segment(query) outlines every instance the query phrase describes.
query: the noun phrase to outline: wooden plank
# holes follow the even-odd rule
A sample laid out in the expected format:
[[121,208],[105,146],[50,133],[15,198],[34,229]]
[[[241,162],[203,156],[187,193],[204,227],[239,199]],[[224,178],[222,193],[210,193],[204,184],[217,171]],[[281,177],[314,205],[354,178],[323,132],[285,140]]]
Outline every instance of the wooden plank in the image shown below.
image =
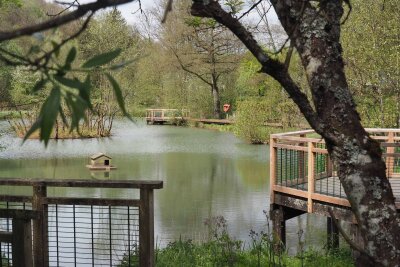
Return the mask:
[[40,214],[36,211],[29,210],[9,209],[0,209],[0,218],[23,219],[22,220],[40,219]]
[[48,267],[48,216],[48,210],[47,206],[43,202],[47,195],[47,188],[44,186],[34,186],[33,190],[32,209],[40,213],[41,215],[39,220],[33,220],[33,244],[34,266],[39,266]]
[[284,149],[300,151],[304,151],[307,152],[307,147],[295,145],[282,144],[274,142],[274,143],[272,146],[270,143],[270,147],[280,148]]
[[273,189],[276,184],[276,168],[277,152],[275,147],[275,140],[272,136],[270,139],[270,203],[274,203],[274,191]]
[[315,154],[313,151],[314,147],[314,143],[310,142],[308,144],[308,188],[307,192],[308,204],[308,212],[312,214],[312,207],[313,209],[312,200],[312,194],[314,193],[315,187],[315,175],[314,168]]
[[327,149],[319,148],[314,147],[312,150],[312,152],[318,153],[321,154],[328,154],[328,153]]
[[154,208],[153,189],[140,189],[140,196],[141,204],[139,210],[139,255],[140,266],[153,267],[155,263],[154,258]]
[[143,188],[152,189],[161,189],[163,186],[163,181],[151,180],[90,180],[68,179],[53,180],[49,179],[26,179],[6,178],[2,178],[0,181],[0,185],[23,186],[37,186],[60,187],[76,187],[99,188],[120,188],[139,189]]
[[346,199],[330,196],[325,195],[317,193],[313,193],[311,196],[313,200],[316,200],[322,202],[333,204],[341,206],[350,207],[350,204],[348,200]]
[[13,238],[12,236],[12,232],[2,231],[0,231],[0,243],[12,243]]
[[[394,168],[393,163],[391,167],[390,164],[391,161],[395,162],[394,161],[394,157],[399,157],[396,155],[390,155],[392,154],[396,154],[400,155],[400,153],[393,153],[395,152],[395,148],[393,147],[387,147],[387,153],[383,153],[386,158],[386,162],[387,172],[388,177],[392,177]],[[394,132],[389,132],[388,137],[388,143],[394,143]]]
[[311,129],[309,129],[307,130],[294,131],[290,132],[282,133],[272,134],[271,137],[277,138],[284,135],[284,136],[297,135],[303,135],[308,134],[315,133],[315,130]]
[[48,197],[44,199],[44,203],[47,204],[71,205],[83,205],[106,206],[134,206],[139,207],[140,205],[140,200],[123,199],[107,198],[81,198],[61,197]]
[[307,191],[304,191],[287,187],[276,185],[274,185],[272,189],[273,190],[276,192],[284,193],[290,195],[306,198],[308,197]]
[[400,133],[400,129],[396,128],[365,128],[366,131],[370,133],[388,133],[390,132],[395,133]]
[[13,219],[13,235],[12,248],[13,254],[12,252],[13,267],[33,267],[32,246],[32,237],[31,224],[31,220]]
[[324,140],[320,138],[316,138],[302,137],[291,136],[287,136],[281,135],[283,136],[274,136],[275,139],[280,140],[286,140],[300,142],[306,143],[310,142],[319,143],[324,143]]
[[11,195],[10,195],[0,195],[0,201],[8,202],[12,202],[31,203],[32,201],[32,197],[30,196]]

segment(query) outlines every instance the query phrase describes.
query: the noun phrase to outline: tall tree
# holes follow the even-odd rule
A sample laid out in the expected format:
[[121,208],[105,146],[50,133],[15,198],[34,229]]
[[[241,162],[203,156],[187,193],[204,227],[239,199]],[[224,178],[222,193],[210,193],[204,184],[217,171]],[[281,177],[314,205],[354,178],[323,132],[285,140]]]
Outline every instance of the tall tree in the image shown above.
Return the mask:
[[348,86],[345,74],[340,41],[341,21],[344,12],[343,1],[331,0],[314,1],[278,0],[270,0],[281,23],[289,37],[292,44],[299,54],[304,68],[306,72],[312,96],[312,103],[308,100],[301,88],[295,83],[284,64],[267,54],[244,26],[215,0],[194,0],[191,11],[193,15],[208,18],[213,18],[231,30],[255,56],[262,66],[261,71],[266,73],[279,82],[298,106],[311,126],[325,139],[329,154],[334,159],[338,166],[338,175],[348,198],[364,239],[365,250],[357,260],[358,266],[398,266],[400,259],[400,219],[396,212],[395,199],[390,185],[385,173],[386,169],[379,143],[371,138],[362,126],[356,107]]
[[177,61],[182,69],[200,80],[209,87],[213,101],[213,112],[215,118],[222,118],[221,105],[221,80],[224,75],[229,75],[233,74],[240,56],[241,48],[236,39],[233,35],[213,19],[203,19],[190,17],[187,11],[189,5],[188,1],[182,1],[177,3],[176,14],[166,22],[162,36],[162,41],[175,56]]

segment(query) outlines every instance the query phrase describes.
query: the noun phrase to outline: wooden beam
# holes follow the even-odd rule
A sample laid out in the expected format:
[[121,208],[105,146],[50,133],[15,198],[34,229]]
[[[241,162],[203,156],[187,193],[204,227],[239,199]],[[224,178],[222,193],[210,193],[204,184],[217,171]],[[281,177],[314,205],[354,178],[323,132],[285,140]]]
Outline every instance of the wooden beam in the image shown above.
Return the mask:
[[270,203],[274,203],[274,193],[276,182],[276,168],[277,154],[277,150],[275,147],[275,140],[272,136],[270,139],[270,147],[269,145],[270,153],[270,197]]
[[308,189],[307,193],[308,203],[308,212],[311,213],[313,212],[313,205],[312,194],[314,193],[315,187],[315,176],[314,169],[315,155],[313,151],[314,147],[314,143],[310,142],[308,144]]
[[308,194],[307,191],[300,190],[283,186],[275,185],[273,188],[274,191],[290,195],[306,198],[308,198]]
[[155,263],[154,254],[154,206],[153,189],[140,189],[140,196],[141,204],[139,208],[139,255],[140,253],[139,266],[154,267]]

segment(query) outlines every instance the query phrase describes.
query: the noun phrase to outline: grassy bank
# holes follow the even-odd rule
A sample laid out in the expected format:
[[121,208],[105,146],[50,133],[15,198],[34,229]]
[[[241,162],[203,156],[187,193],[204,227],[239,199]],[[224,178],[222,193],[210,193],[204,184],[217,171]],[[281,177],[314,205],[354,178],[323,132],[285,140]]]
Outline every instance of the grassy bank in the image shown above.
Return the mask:
[[243,129],[234,124],[230,124],[222,125],[215,124],[193,123],[189,123],[189,127],[199,128],[224,132],[230,132],[243,139],[250,143],[257,144],[264,144],[269,143],[270,137],[271,134],[287,132],[300,130],[300,128],[290,127],[285,127],[263,126],[251,129],[249,128]]
[[[227,230],[227,225],[224,217],[218,216],[208,220],[204,223],[209,227],[209,240],[202,243],[196,243],[189,240],[178,240],[167,245],[167,247],[160,249],[156,249],[155,256],[155,266],[160,267],[173,267],[177,266],[186,267],[212,267],[216,266],[225,267],[259,267],[263,266],[296,267],[350,267],[354,265],[350,250],[346,248],[331,250],[321,249],[323,250],[304,249],[304,243],[299,237],[299,244],[300,252],[295,256],[289,256],[286,252],[279,253],[274,251],[273,235],[269,232],[256,232],[251,230],[249,235],[251,240],[250,243],[245,243],[230,236]],[[133,253],[129,254],[127,253],[120,264],[119,267],[138,266],[138,256]],[[303,233],[300,229],[299,236]],[[266,227],[267,231],[271,227]]]
[[[173,267],[177,266],[188,267],[210,267],[215,266],[256,267],[265,266],[306,267],[350,267],[354,266],[350,250],[344,248],[328,252],[324,250],[320,251],[310,249],[301,253],[296,256],[289,256],[286,254],[277,255],[272,253],[272,247],[265,244],[260,244],[252,245],[246,249],[242,247],[241,241],[234,241],[229,244],[222,244],[215,241],[211,241],[197,245],[190,240],[180,240],[171,243],[165,248],[156,250],[156,267]],[[131,255],[131,266],[138,266],[138,257]],[[127,256],[120,265],[120,267],[125,267],[129,266]]]

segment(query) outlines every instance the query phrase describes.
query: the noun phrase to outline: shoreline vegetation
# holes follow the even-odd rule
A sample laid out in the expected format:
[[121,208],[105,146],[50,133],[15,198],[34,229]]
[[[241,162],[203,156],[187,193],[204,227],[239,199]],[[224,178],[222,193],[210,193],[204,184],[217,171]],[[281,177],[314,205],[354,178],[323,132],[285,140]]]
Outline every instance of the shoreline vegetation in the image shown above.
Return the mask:
[[[351,267],[355,265],[352,257],[350,248],[344,247],[328,250],[326,246],[319,250],[312,248],[305,249],[305,245],[303,239],[303,231],[299,229],[298,236],[298,245],[299,251],[297,255],[293,256],[289,256],[286,251],[278,252],[274,249],[273,235],[270,230],[270,226],[267,223],[266,232],[256,232],[252,230],[249,231],[250,243],[245,243],[230,236],[227,230],[227,222],[221,215],[207,220],[203,223],[209,228],[209,237],[208,241],[197,243],[189,239],[185,240],[181,238],[174,242],[169,243],[165,248],[156,248],[155,253],[155,266],[160,267],[171,267],[175,266],[190,267],[226,266],[229,267],[259,267],[263,266],[286,267],[301,267],[305,266],[310,267]],[[134,252],[126,253],[118,267],[138,266],[138,255]]]

